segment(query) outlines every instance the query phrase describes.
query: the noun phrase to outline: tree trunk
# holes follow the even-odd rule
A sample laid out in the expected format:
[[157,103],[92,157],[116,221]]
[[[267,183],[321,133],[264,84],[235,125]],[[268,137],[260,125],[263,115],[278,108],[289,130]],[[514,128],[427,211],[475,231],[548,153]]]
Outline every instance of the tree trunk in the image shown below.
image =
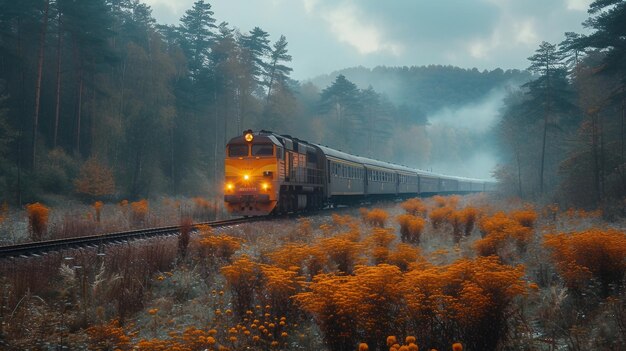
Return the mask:
[[521,164],[520,153],[518,147],[516,147],[516,153],[515,151],[516,157],[517,166],[518,186],[518,196],[523,199],[522,186],[521,168]]
[[217,160],[218,156],[218,142],[219,138],[218,117],[217,92],[215,89],[213,94],[214,100],[214,116],[215,126],[214,131],[215,129],[214,152],[213,179],[214,189],[213,194],[211,194],[214,198],[215,217],[213,218],[217,219],[218,198],[216,189],[218,188],[217,174],[218,162]]
[[58,30],[57,53],[57,67],[56,86],[55,119],[54,131],[53,142],[53,148],[57,148],[58,136],[58,132],[60,112],[61,71],[61,62],[62,40],[62,28],[61,30],[62,22],[62,15],[59,10],[58,19]]
[[540,173],[540,193],[543,194],[544,192],[544,173],[545,157],[546,143],[547,135],[548,117],[548,113],[546,112],[544,119],[543,137],[542,146],[541,158]]
[[550,91],[551,87],[550,84],[550,79],[549,62],[546,62],[546,104],[544,120],[544,124],[542,146],[541,160],[540,173],[540,192],[543,196],[544,190],[544,179],[545,157],[547,137],[548,119],[551,112],[551,100]]
[[[622,97],[622,118],[620,122],[621,127],[620,140],[620,164],[618,169],[620,170],[620,175],[622,179],[622,195],[626,194],[626,159],[624,159],[624,138],[626,138],[626,128],[625,122],[626,116],[626,99]],[[624,94],[624,89],[622,86],[622,94]]]
[[36,151],[38,124],[40,107],[41,85],[43,70],[43,66],[45,47],[45,38],[47,29],[47,25],[49,5],[49,0],[46,0],[44,4],[44,10],[42,27],[40,33],[40,39],[38,57],[37,76],[36,80],[34,113],[33,124],[32,151],[32,169],[36,171]]
[[82,101],[83,83],[83,72],[81,66],[79,73],[79,83],[77,107],[77,118],[76,116],[77,122],[76,132],[75,147],[75,151],[77,155],[80,155],[80,146],[81,124]]
[[[24,119],[20,118],[18,135],[17,140],[17,157],[16,161],[17,173],[17,189],[16,200],[19,207],[22,207],[21,177],[22,179],[22,145],[24,133]],[[21,114],[24,115],[26,110],[25,91],[25,74],[24,65],[23,63],[19,65],[20,69],[20,89],[21,93],[20,100],[20,104]],[[22,58],[22,40],[21,21],[19,17],[17,20],[17,56]]]
[[598,151],[598,133],[597,112],[591,115],[592,127],[592,148],[593,166],[594,186],[594,190],[597,203],[601,200],[600,189],[600,165]]

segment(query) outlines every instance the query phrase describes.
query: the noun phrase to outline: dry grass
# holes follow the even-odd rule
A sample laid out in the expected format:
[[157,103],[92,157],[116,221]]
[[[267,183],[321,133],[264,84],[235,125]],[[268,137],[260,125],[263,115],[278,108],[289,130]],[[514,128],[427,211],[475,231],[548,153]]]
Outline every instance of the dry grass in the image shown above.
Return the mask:
[[[10,264],[0,264],[0,285],[6,296],[2,301],[3,345],[11,349],[58,347],[97,349],[106,348],[160,350],[230,349],[289,350],[416,350],[541,349],[546,339],[561,348],[584,349],[584,345],[598,345],[602,349],[620,349],[626,317],[623,271],[617,270],[626,258],[626,253],[618,249],[625,234],[619,230],[597,229],[594,233],[583,229],[571,234],[560,232],[576,223],[582,227],[597,225],[599,218],[586,212],[550,210],[537,213],[522,202],[488,203],[484,196],[417,199],[398,206],[363,211],[360,221],[357,214],[311,217],[306,219],[269,221],[225,229],[200,228],[199,232],[187,231],[185,236],[104,247],[100,256],[97,249],[65,252],[32,259],[16,259]],[[97,229],[116,219],[126,226],[134,225],[132,205],[102,205],[99,224],[93,206],[84,207],[83,217],[71,226],[71,216],[62,232],[57,213],[49,233],[78,231],[88,224]],[[159,220],[157,214],[166,214],[180,222],[181,214],[194,215],[196,203],[151,202],[143,223]],[[584,273],[576,286],[568,280],[578,272]],[[549,262],[537,259],[552,254]],[[556,277],[552,279],[539,279],[544,275]],[[561,233],[545,237],[545,233]]]

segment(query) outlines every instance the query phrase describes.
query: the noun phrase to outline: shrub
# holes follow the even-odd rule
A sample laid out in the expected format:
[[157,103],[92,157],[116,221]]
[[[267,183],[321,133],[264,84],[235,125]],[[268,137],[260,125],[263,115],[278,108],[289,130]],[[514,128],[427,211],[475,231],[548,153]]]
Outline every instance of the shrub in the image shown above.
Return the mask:
[[33,240],[41,240],[46,232],[48,223],[49,213],[49,208],[42,204],[38,202],[26,205],[28,216],[30,233]]
[[423,218],[408,214],[397,216],[397,220],[400,225],[401,240],[404,242],[416,243],[419,244],[421,235],[425,224],[425,222]]
[[405,201],[401,204],[401,207],[405,210],[407,214],[410,214],[416,216],[422,216],[426,215],[427,211],[427,207],[426,206],[422,201],[421,199],[417,198],[413,198]]
[[130,203],[131,208],[132,212],[132,218],[133,222],[138,223],[144,223],[148,214],[149,210],[149,203],[147,200],[143,199],[138,201]]
[[563,233],[550,235],[546,235],[544,239],[544,245],[551,251],[552,259],[561,275],[569,287],[577,289],[583,287],[591,277],[601,283],[604,295],[608,295],[615,286],[623,282],[626,271],[626,233],[612,229],[603,230],[597,229],[591,229],[585,231],[568,234]]
[[95,218],[96,222],[100,223],[101,217],[101,211],[103,207],[103,202],[99,201],[97,201],[91,206],[94,208],[95,214]]
[[366,209],[361,209],[361,214],[363,217],[364,222],[368,224],[373,226],[384,227],[386,222],[388,218],[388,214],[385,210],[375,208],[370,211],[364,210]]
[[420,249],[411,245],[403,243],[401,243],[396,246],[394,250],[389,253],[388,259],[388,263],[395,265],[400,268],[403,272],[408,270],[412,265],[419,261],[423,262],[424,260],[421,255]]
[[0,208],[0,224],[6,220],[8,216],[8,210],[9,210],[7,202],[4,202]]
[[262,275],[263,295],[265,299],[264,304],[271,306],[274,315],[291,315],[295,314],[289,302],[291,301],[290,297],[300,291],[303,284],[303,278],[298,275],[296,271],[283,269],[272,265],[260,265]]
[[532,238],[533,232],[530,228],[523,226],[517,221],[507,216],[506,214],[500,212],[490,216],[484,217],[479,224],[482,232],[484,233],[483,238],[474,242],[474,248],[480,256],[498,255],[503,256],[501,249],[505,247],[507,243],[511,242],[515,243],[519,252],[523,252]]
[[434,209],[430,211],[429,218],[430,216],[431,223],[434,229],[439,229],[441,225],[442,224],[446,221],[447,221],[450,215],[452,214],[453,210],[452,208],[445,206],[443,207],[439,207]]
[[326,253],[330,260],[337,266],[337,270],[346,274],[351,274],[354,266],[360,262],[360,257],[363,250],[363,245],[360,243],[345,235],[343,236],[337,236],[323,239],[319,244],[322,251]]
[[479,215],[479,210],[473,207],[466,207],[462,210],[461,214],[462,221],[464,225],[464,232],[465,236],[470,236],[474,228],[476,221]]
[[323,274],[316,276],[309,287],[309,291],[297,294],[293,297],[303,310],[311,314],[319,326],[330,349],[336,350],[349,349],[357,343],[361,334],[367,336],[368,345],[372,345],[372,349],[381,349],[382,345],[380,341],[387,335],[395,334],[401,328],[402,320],[395,312],[402,303],[402,291],[397,287],[403,277],[401,271],[395,266],[383,264],[376,266],[360,266],[355,269],[354,275],[346,276],[341,276],[330,274]]
[[372,255],[376,264],[384,263],[387,261],[389,254],[389,248],[390,244],[394,241],[396,237],[391,229],[378,228],[374,228],[371,235],[367,239],[372,251]]
[[247,255],[243,255],[230,265],[222,267],[221,271],[225,278],[234,298],[233,304],[238,314],[242,315],[249,309],[253,307],[254,295],[259,283],[258,283],[260,274],[259,265],[250,259]]
[[179,235],[178,238],[178,251],[179,255],[183,260],[186,256],[190,240],[190,232],[192,229],[193,222],[192,222],[191,218],[183,218],[181,222]]
[[534,210],[530,209],[526,209],[524,210],[520,210],[514,211],[511,213],[511,217],[521,224],[523,226],[529,228],[533,228],[537,218],[537,214]]
[[210,232],[209,234],[202,234],[200,241],[200,245],[207,249],[209,255],[215,258],[228,262],[230,262],[233,255],[236,251],[240,249],[243,239],[237,238],[226,234],[214,235]]
[[201,197],[193,197],[194,207],[194,214],[196,218],[200,218],[205,220],[209,220],[213,215],[216,210],[215,206],[208,200]]
[[97,159],[93,157],[89,159],[80,167],[79,176],[74,182],[75,189],[77,193],[86,195],[92,197],[100,197],[115,194],[115,184],[112,171]]

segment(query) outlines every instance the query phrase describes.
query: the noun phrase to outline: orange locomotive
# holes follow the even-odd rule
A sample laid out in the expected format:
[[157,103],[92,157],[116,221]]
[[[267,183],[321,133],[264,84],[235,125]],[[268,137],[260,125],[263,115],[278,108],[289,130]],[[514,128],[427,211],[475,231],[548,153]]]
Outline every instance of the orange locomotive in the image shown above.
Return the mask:
[[317,152],[313,146],[297,139],[265,131],[253,132],[249,130],[242,135],[230,140],[226,148],[225,171],[225,193],[224,198],[228,211],[233,214],[249,216],[264,215],[274,212],[283,213],[306,209],[319,208],[323,207],[323,182],[321,170],[317,158]]

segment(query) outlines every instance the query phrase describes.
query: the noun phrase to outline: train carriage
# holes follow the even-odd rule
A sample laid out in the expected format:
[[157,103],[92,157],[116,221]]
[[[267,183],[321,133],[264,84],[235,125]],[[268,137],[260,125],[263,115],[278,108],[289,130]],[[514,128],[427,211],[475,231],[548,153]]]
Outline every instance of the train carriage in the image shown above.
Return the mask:
[[313,144],[317,149],[323,164],[325,167],[326,184],[325,197],[339,199],[343,198],[348,199],[356,195],[363,195],[365,192],[365,170],[360,157],[352,155],[320,145]]

